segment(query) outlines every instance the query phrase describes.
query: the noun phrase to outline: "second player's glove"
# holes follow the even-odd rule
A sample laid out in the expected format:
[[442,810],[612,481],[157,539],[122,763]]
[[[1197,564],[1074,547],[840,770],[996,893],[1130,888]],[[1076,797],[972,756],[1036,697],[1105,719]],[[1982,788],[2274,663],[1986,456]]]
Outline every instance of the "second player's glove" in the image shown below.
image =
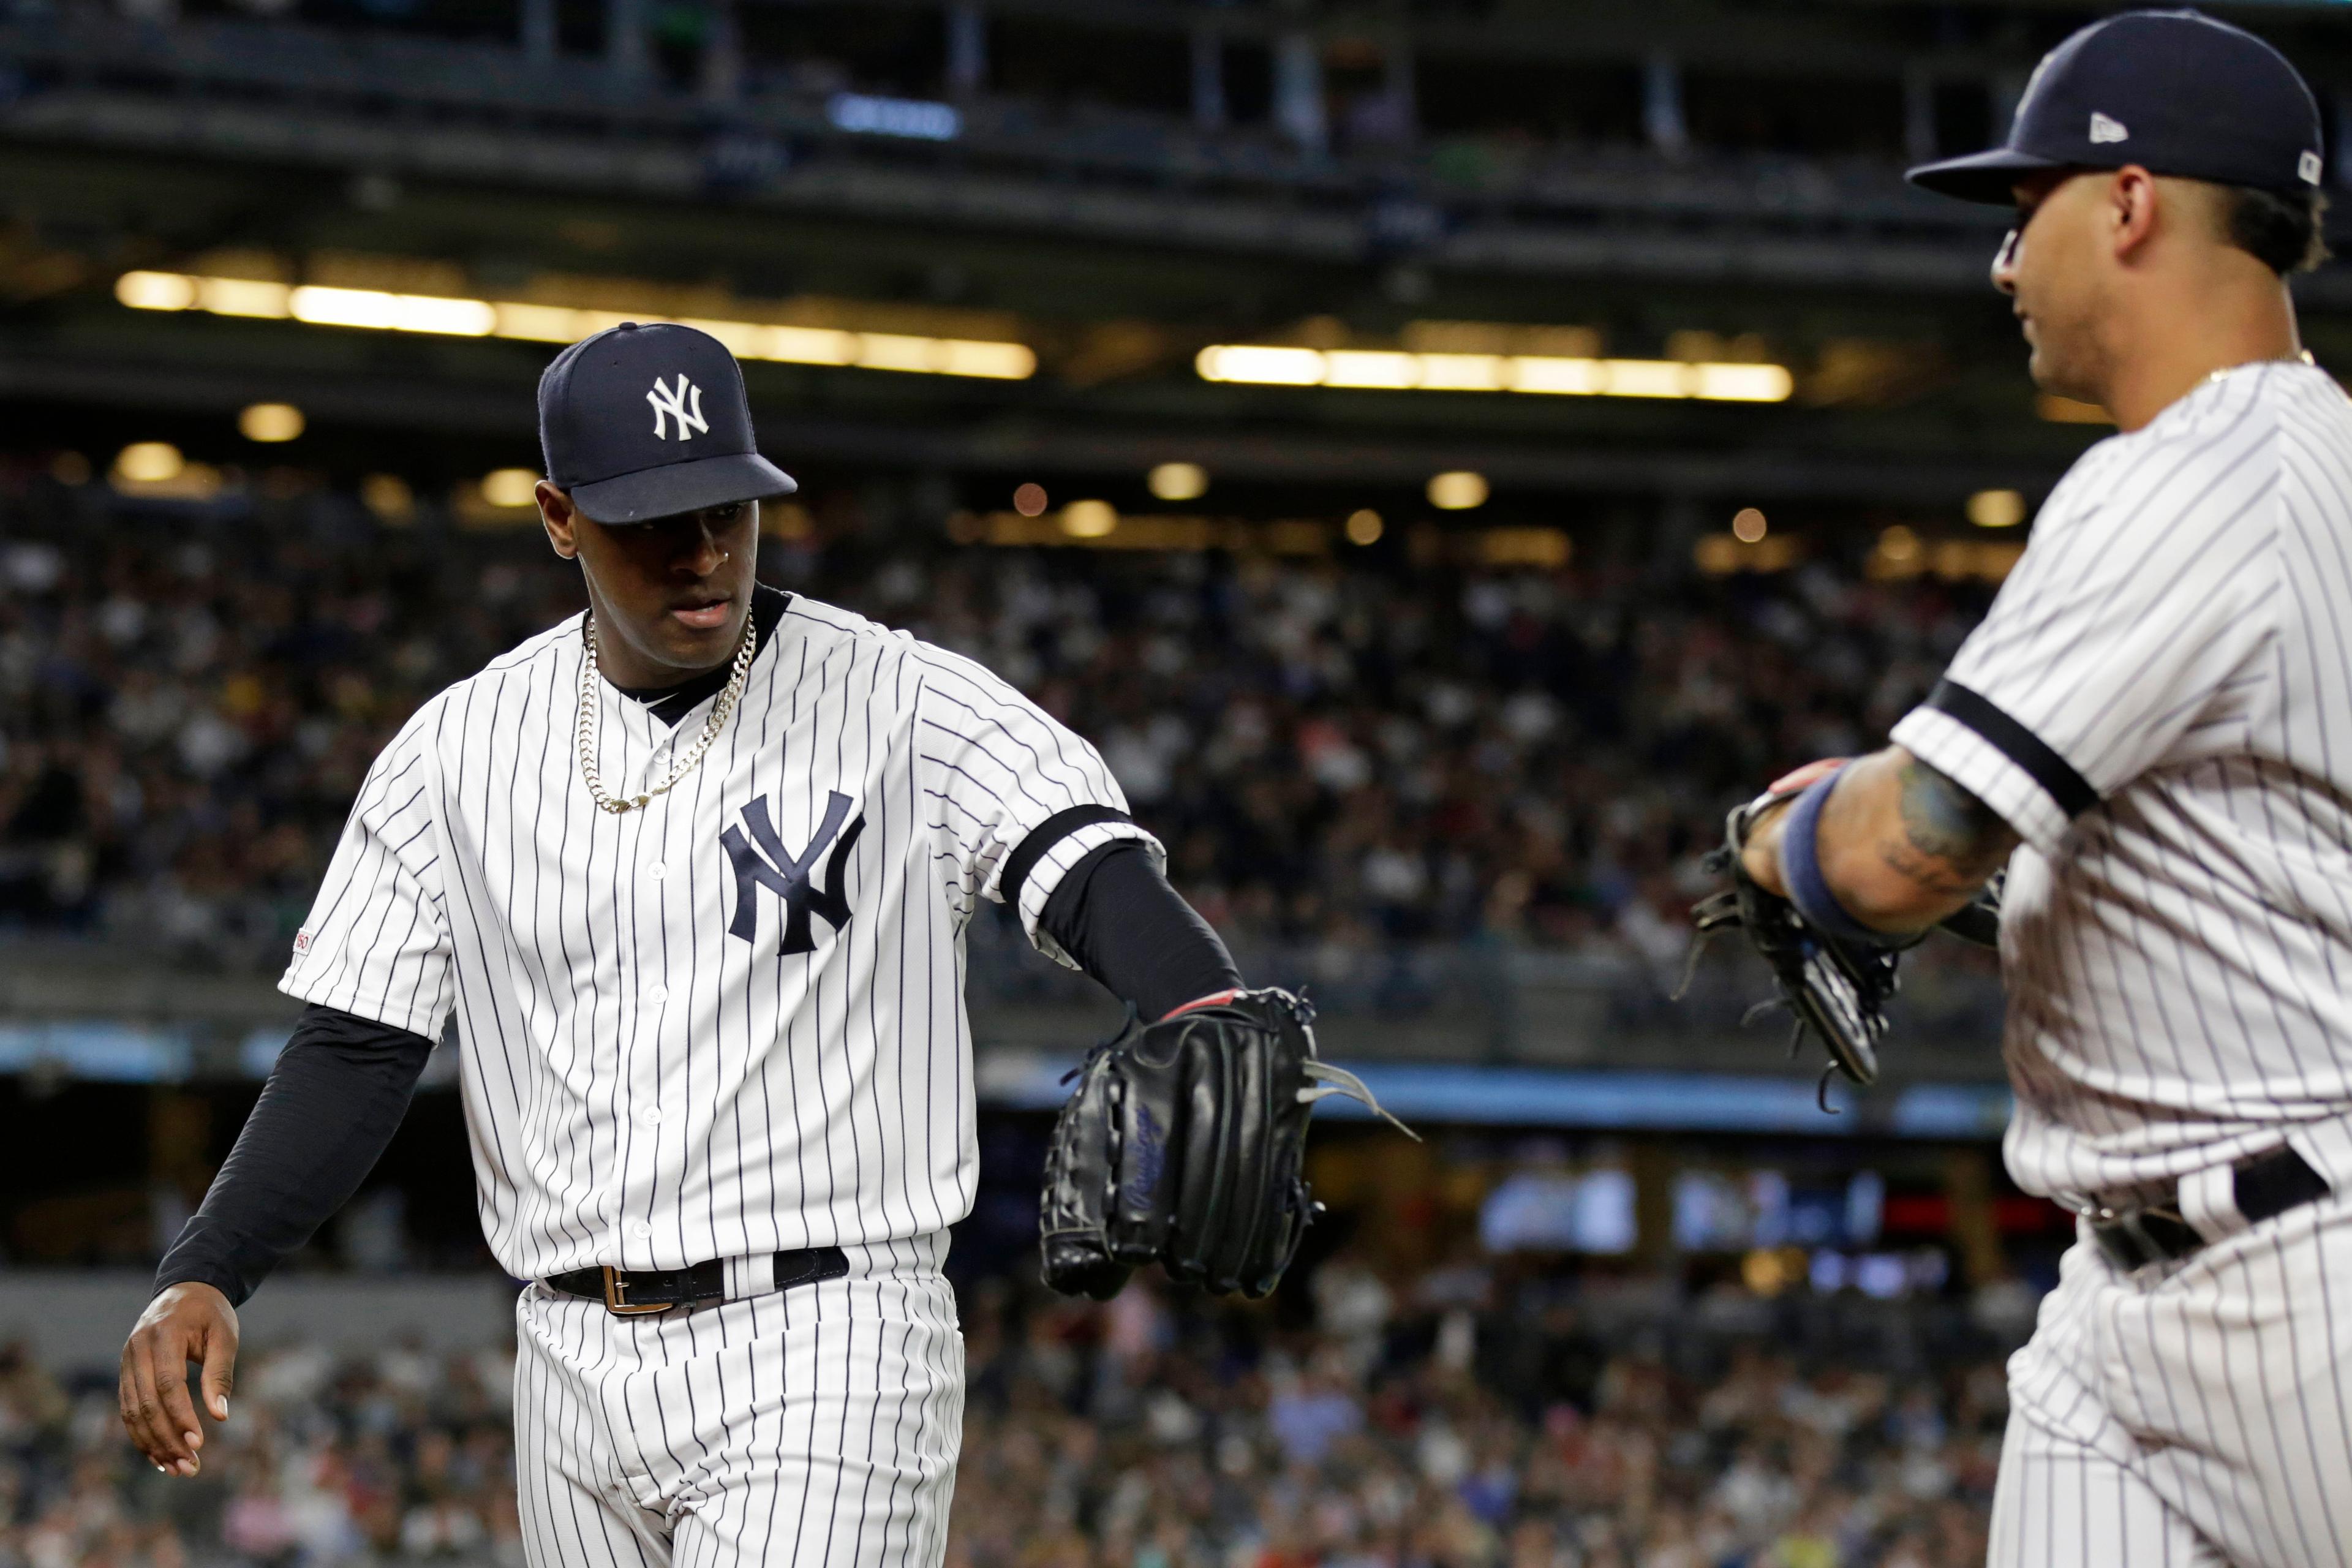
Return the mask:
[[1721,931],[1738,930],[1772,971],[1778,1003],[1786,1006],[1796,1020],[1796,1042],[1808,1029],[1822,1040],[1833,1068],[1856,1084],[1868,1085],[1878,1077],[1877,1046],[1887,1029],[1885,1007],[1896,990],[1896,950],[1843,942],[1814,929],[1789,900],[1767,890],[1745,869],[1744,850],[1756,821],[1764,812],[1800,793],[1792,789],[1765,795],[1729,812],[1724,844],[1702,861],[1706,869],[1728,878],[1730,886],[1696,904],[1692,910],[1699,947]]
[[[1759,1006],[1784,1005],[1796,1020],[1791,1050],[1809,1030],[1823,1043],[1832,1069],[1857,1085],[1872,1085],[1879,1075],[1878,1047],[1888,1030],[1887,1008],[1896,992],[1898,954],[1925,938],[1923,933],[1881,945],[1843,941],[1815,929],[1790,902],[1756,883],[1744,866],[1744,850],[1755,825],[1763,813],[1792,798],[1818,776],[1819,764],[1790,775],[1764,795],[1728,813],[1724,844],[1703,860],[1704,868],[1727,878],[1731,885],[1694,906],[1696,936],[1690,960],[1694,968],[1706,941],[1722,931],[1738,930],[1772,972],[1777,995]],[[1984,946],[1997,946],[2002,879],[1997,876],[1975,900],[1940,923],[1951,933]]]
[[1303,1178],[1303,1148],[1313,1104],[1332,1093],[1354,1098],[1396,1125],[1353,1074],[1317,1059],[1309,1005],[1278,989],[1263,989],[1195,1005],[1148,1026],[1135,1024],[1092,1051],[1075,1075],[1078,1084],[1054,1129],[1041,1204],[1044,1279],[1055,1291],[1106,1300],[1118,1293],[1135,1267],[1158,1260],[1172,1279],[1214,1292],[1265,1296],[1274,1289],[1318,1209]]

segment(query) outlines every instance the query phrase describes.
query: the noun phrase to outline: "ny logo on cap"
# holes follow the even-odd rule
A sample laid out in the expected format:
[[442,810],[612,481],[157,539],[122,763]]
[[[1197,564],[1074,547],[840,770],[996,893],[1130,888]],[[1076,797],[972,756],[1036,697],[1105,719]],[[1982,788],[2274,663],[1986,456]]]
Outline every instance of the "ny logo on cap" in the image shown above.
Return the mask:
[[2104,113],[2094,111],[2089,120],[2088,139],[2094,144],[2118,142],[2128,140],[2129,132],[2124,124]]
[[646,398],[655,410],[654,434],[659,438],[670,439],[665,424],[674,420],[678,440],[689,440],[695,433],[708,433],[709,427],[701,412],[701,390],[680,371],[675,390],[666,385],[658,376]]

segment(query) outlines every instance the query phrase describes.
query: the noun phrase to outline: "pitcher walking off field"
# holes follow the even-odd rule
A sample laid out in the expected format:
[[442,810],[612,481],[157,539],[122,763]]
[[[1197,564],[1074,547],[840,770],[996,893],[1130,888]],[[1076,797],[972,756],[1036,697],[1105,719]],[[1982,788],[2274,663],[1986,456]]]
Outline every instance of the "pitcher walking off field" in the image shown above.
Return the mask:
[[124,1351],[123,1418],[158,1468],[194,1475],[202,1443],[184,1365],[202,1361],[204,1404],[225,1417],[238,1302],[355,1189],[395,1127],[435,1037],[454,1011],[484,1231],[500,1265],[520,1279],[517,1450],[526,1546],[534,1564],[939,1562],[961,1423],[962,1352],[941,1258],[975,1192],[974,1095],[961,938],[982,899],[1012,905],[1039,948],[1093,974],[1150,1017],[1240,984],[1223,943],[1164,882],[1159,853],[1094,750],[980,666],[838,609],[754,584],[759,500],[795,487],[757,453],[739,368],[718,342],[687,327],[626,324],[567,349],[541,379],[542,520],[556,552],[581,562],[591,606],[425,703],[374,763],[281,984],[310,1005],[212,1192],[159,1271],[160,1292]]

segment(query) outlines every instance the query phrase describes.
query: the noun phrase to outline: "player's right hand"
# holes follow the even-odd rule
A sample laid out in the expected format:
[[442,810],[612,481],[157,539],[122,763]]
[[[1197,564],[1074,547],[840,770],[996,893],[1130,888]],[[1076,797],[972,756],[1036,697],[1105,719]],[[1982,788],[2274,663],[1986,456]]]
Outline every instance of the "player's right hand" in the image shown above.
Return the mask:
[[205,1439],[190,1394],[187,1368],[191,1362],[201,1363],[201,1394],[206,1410],[215,1421],[226,1420],[239,1335],[236,1310],[216,1287],[184,1281],[165,1289],[152,1300],[131,1332],[122,1354],[119,1393],[121,1419],[135,1447],[164,1474],[193,1477],[199,1472]]
[[1765,796],[1783,797],[1752,815],[1741,857],[1741,864],[1749,878],[1773,895],[1785,898],[1787,891],[1780,875],[1779,850],[1780,824],[1796,794],[1833,773],[1852,759],[1827,758],[1810,763],[1777,778],[1766,790]]
[[1834,772],[1852,759],[1843,757],[1833,757],[1816,760],[1783,774],[1768,786],[1766,794],[1778,795],[1801,790]]

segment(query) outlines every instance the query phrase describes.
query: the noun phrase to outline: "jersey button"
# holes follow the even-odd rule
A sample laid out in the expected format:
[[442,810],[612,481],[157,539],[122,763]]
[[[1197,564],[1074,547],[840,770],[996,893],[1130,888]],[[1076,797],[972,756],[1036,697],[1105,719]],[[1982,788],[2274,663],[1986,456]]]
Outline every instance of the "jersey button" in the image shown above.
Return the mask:
[[653,1227],[649,1223],[642,1219],[633,1219],[627,1223],[626,1231],[631,1237],[641,1240],[650,1237],[653,1233]]
[[644,1000],[647,1005],[659,1006],[666,1003],[668,998],[668,992],[667,986],[656,984],[648,988],[644,994]]
[[652,879],[660,880],[666,877],[666,864],[657,861],[651,864],[647,868],[647,874]]
[[662,1113],[657,1106],[646,1105],[637,1109],[635,1114],[636,1120],[640,1124],[648,1128],[656,1126],[662,1121]]

